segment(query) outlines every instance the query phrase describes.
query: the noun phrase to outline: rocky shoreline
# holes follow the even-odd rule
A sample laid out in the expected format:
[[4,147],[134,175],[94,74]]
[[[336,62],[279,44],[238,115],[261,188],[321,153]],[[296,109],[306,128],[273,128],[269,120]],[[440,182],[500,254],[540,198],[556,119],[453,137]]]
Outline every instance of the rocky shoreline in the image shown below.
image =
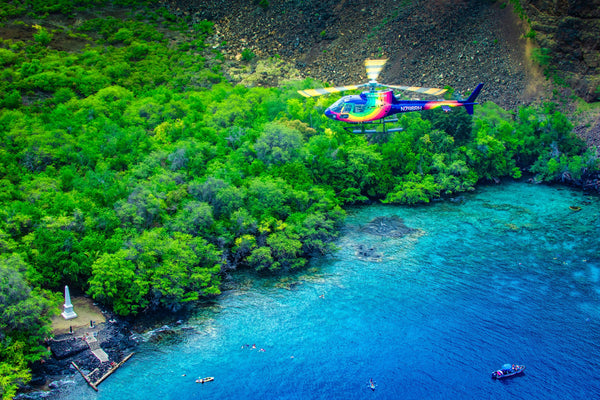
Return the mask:
[[[139,345],[145,342],[157,342],[175,335],[186,333],[193,329],[184,323],[189,317],[188,310],[171,313],[166,311],[140,315],[135,318],[120,318],[110,312],[101,310],[107,322],[96,324],[91,324],[83,328],[76,329],[71,333],[62,333],[48,339],[45,344],[52,356],[31,366],[32,380],[15,396],[15,400],[44,399],[58,399],[67,387],[82,382],[83,378],[74,366],[74,363],[93,383],[97,381],[137,351]],[[108,361],[101,361],[94,353],[91,347],[99,348],[108,356]]]
[[[106,323],[92,326],[71,333],[61,334],[47,340],[46,344],[51,354],[51,358],[35,363],[32,367],[32,379],[14,399],[28,399],[51,398],[59,394],[62,388],[66,385],[74,384],[76,380],[81,378],[72,363],[77,364],[92,380],[96,380],[134,351],[141,340],[140,336],[132,331],[130,322],[109,316]],[[86,336],[89,338],[94,337],[98,346],[106,353],[109,361],[103,362],[95,355],[86,340]]]

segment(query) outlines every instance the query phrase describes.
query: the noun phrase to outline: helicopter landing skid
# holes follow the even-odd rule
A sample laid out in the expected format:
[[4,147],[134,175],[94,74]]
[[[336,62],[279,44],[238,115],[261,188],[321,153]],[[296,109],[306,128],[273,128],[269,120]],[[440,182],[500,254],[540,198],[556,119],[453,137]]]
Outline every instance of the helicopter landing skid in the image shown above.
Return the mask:
[[[359,128],[352,126],[343,128],[347,131],[356,134],[366,134],[387,133],[400,132],[404,129],[399,127],[393,128],[389,128],[385,125],[389,123],[394,123],[398,122],[398,119],[389,119],[385,120],[382,120],[365,122],[361,123]],[[376,125],[381,125],[383,129],[378,129]],[[374,127],[373,129],[369,129],[369,125]]]

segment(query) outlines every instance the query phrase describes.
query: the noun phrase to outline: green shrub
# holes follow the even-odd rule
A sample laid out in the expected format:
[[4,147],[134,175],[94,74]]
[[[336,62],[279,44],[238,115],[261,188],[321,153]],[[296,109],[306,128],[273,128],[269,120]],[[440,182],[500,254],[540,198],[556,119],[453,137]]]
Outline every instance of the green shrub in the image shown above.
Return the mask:
[[193,25],[193,29],[197,34],[204,35],[209,35],[213,33],[214,29],[214,23],[210,21],[204,20]]
[[248,62],[255,58],[256,56],[254,52],[252,50],[248,49],[243,49],[241,55],[242,60]]
[[525,12],[521,3],[520,0],[509,0],[509,3],[513,4],[514,10],[520,18],[520,19],[524,20],[527,18]]
[[16,58],[16,54],[8,49],[0,48],[0,65],[8,65],[12,63],[13,63]]
[[116,79],[128,77],[130,75],[131,71],[129,64],[124,62],[116,62],[105,67],[104,71],[107,75],[113,79]]
[[434,181],[433,176],[427,175],[422,178],[416,175],[412,174],[407,177],[407,181],[401,183],[395,187],[392,192],[390,192],[382,202],[388,204],[406,204],[411,205],[421,203],[428,203],[430,199],[439,195],[439,186]]
[[77,96],[76,95],[72,89],[63,87],[61,88],[60,88],[56,91],[54,96],[54,100],[57,104],[64,103],[73,98]]
[[4,95],[4,98],[0,99],[0,107],[2,107],[10,109],[15,109],[21,106],[22,104],[22,98],[20,93],[16,90],[12,90],[11,92]]
[[33,35],[35,41],[41,45],[43,46],[47,46],[53,38],[53,34],[49,33],[45,28],[39,27],[37,33]]
[[62,87],[68,86],[72,81],[66,74],[62,72],[48,71],[44,71],[37,74],[31,76],[26,79],[24,83],[24,88],[32,90],[41,90],[51,92],[53,92]]
[[33,75],[34,75],[41,71],[42,68],[39,59],[32,59],[31,62],[24,62],[21,66],[20,70],[21,74],[23,77],[27,77]]
[[139,42],[134,42],[127,48],[127,59],[131,61],[139,61],[143,59],[147,56],[150,51],[150,47],[147,43]]
[[128,43],[133,37],[134,36],[132,31],[126,28],[120,28],[114,35],[112,42],[121,42]]
[[549,65],[552,59],[551,50],[548,48],[534,48],[532,51],[532,56],[533,60],[539,64],[540,66],[545,67]]
[[97,18],[85,21],[82,25],[77,28],[78,31],[88,32],[98,34],[102,39],[106,40],[117,32],[122,25],[122,21],[120,21],[113,17],[107,17],[105,18]]

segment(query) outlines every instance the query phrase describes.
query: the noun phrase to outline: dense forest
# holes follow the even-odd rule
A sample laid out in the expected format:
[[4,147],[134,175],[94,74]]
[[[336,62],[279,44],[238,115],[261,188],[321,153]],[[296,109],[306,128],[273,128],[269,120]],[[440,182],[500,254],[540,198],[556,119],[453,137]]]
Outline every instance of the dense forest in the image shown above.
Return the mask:
[[[506,111],[491,102],[476,107],[474,117],[461,110],[402,114],[399,123],[405,131],[382,135],[355,135],[323,116],[323,110],[339,97],[303,99],[296,90],[323,85],[309,79],[288,82],[277,87],[234,86],[224,78],[220,53],[205,43],[214,28],[210,20],[195,24],[151,3],[132,0],[110,2],[110,6],[127,6],[126,16],[80,19],[58,31],[43,26],[48,15],[64,15],[66,20],[85,8],[108,6],[104,0],[63,0],[54,2],[15,0],[0,4],[2,27],[19,27],[32,31],[30,40],[0,40],[0,300],[0,392],[6,400],[29,378],[28,365],[48,355],[42,341],[50,334],[49,317],[60,310],[62,288],[68,283],[125,317],[158,308],[175,309],[206,296],[218,295],[224,275],[235,268],[248,268],[265,273],[282,273],[305,266],[309,257],[330,252],[345,214],[344,206],[376,201],[391,204],[414,205],[472,190],[480,182],[530,174],[533,180],[578,182],[599,170],[598,157],[573,135],[571,122],[551,104]],[[73,51],[57,50],[52,43],[60,36],[82,43]],[[252,62],[252,54],[244,54],[245,62]]]

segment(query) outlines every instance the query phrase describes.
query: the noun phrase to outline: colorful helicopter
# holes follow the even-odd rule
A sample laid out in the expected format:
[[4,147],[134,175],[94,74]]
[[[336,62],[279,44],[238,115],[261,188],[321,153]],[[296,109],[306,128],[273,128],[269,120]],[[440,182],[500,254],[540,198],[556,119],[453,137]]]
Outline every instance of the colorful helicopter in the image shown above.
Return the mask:
[[364,124],[382,123],[383,127],[383,133],[401,131],[403,128],[396,128],[386,129],[385,123],[399,122],[397,119],[386,119],[386,117],[399,113],[427,110],[441,108],[447,112],[453,107],[465,107],[467,113],[472,114],[475,100],[484,84],[479,84],[467,99],[457,100],[399,100],[394,95],[393,90],[375,90],[379,88],[385,88],[409,91],[432,95],[439,95],[444,93],[447,89],[387,85],[379,83],[376,79],[386,63],[387,59],[366,60],[365,65],[369,82],[357,85],[302,90],[297,92],[306,97],[312,97],[349,90],[368,88],[369,90],[363,92],[359,95],[348,95],[341,98],[325,110],[325,115],[333,120],[342,121],[354,124],[362,124],[361,129],[345,128],[355,133],[373,133],[382,132],[375,129],[366,129]]

